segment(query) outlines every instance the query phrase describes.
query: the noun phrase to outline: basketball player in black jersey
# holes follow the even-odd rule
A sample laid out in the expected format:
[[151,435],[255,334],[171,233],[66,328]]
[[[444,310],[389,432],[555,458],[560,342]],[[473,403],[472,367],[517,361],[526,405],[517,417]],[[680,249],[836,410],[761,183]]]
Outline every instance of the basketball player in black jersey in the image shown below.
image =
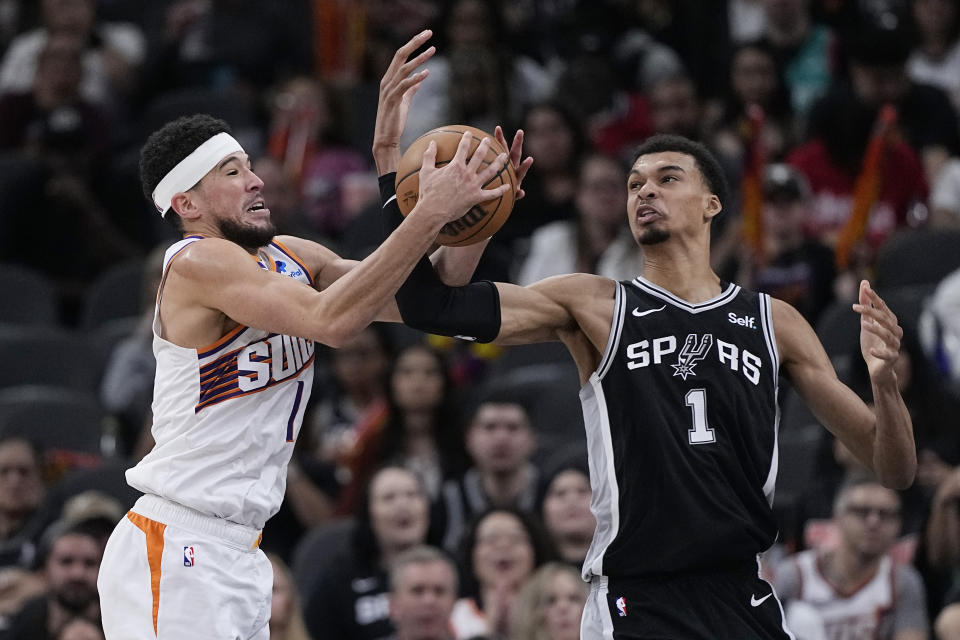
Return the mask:
[[[769,584],[758,577],[757,555],[773,544],[777,532],[771,510],[777,466],[777,377],[785,374],[822,423],[889,487],[902,488],[912,483],[916,465],[912,426],[893,373],[903,334],[892,311],[864,280],[853,308],[861,317],[861,347],[872,381],[874,410],[839,381],[815,333],[799,313],[788,304],[722,281],[709,267],[710,225],[728,198],[720,166],[704,147],[679,136],[656,136],[640,146],[627,179],[629,225],[644,254],[644,274],[631,281],[617,282],[588,273],[557,276],[526,286],[484,282],[449,288],[438,281],[428,261],[422,261],[397,296],[406,323],[431,332],[512,344],[559,340],[566,345],[579,368],[597,527],[582,573],[593,586],[582,622],[582,638],[632,638],[738,640],[792,637],[783,625],[783,612]],[[383,176],[385,201],[391,194],[392,176]]]

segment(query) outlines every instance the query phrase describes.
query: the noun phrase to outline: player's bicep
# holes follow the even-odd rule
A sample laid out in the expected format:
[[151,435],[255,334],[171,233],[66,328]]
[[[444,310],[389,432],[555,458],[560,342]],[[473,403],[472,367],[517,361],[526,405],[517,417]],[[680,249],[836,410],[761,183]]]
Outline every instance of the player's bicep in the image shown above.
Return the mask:
[[190,285],[183,288],[190,292],[190,303],[218,311],[240,324],[268,331],[323,341],[322,329],[316,318],[317,309],[321,301],[318,293],[304,282],[260,268],[250,256],[237,247],[207,241],[204,246],[193,246],[171,265],[171,276],[185,281]]
[[497,289],[500,297],[501,321],[500,331],[495,342],[499,344],[520,344],[560,340],[560,331],[574,327],[574,319],[570,312],[552,294],[551,286],[538,283],[525,287],[504,283],[496,283]]

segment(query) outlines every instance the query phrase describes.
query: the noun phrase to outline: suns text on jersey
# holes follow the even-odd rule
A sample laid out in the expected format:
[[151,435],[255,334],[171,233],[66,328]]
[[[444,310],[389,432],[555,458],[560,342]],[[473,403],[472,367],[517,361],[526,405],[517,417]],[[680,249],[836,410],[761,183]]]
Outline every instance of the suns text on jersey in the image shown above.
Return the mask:
[[314,351],[314,341],[283,335],[273,335],[266,339],[249,345],[238,354],[237,363],[239,374],[238,383],[241,391],[251,391],[267,386],[271,381],[279,382],[296,374],[310,361]]

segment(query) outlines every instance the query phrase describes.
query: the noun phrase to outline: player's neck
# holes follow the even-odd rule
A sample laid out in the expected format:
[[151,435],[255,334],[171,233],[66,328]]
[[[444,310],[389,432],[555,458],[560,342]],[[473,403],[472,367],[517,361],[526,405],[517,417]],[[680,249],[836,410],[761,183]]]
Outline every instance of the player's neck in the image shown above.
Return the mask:
[[670,292],[684,301],[694,304],[710,300],[722,292],[720,280],[709,264],[708,253],[703,251],[679,251],[675,248],[658,245],[643,246],[644,254],[643,278]]

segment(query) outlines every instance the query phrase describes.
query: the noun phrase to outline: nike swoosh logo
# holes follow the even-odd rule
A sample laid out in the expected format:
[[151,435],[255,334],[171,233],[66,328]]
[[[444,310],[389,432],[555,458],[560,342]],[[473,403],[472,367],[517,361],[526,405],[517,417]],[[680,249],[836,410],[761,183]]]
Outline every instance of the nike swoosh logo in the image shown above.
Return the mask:
[[632,315],[636,317],[640,317],[645,316],[649,314],[664,310],[665,309],[665,305],[661,307],[656,309],[650,309],[646,311],[640,311],[638,307],[633,309]]
[[773,595],[771,593],[759,599],[758,599],[753,595],[751,595],[751,601],[750,603],[752,607],[757,607]]

